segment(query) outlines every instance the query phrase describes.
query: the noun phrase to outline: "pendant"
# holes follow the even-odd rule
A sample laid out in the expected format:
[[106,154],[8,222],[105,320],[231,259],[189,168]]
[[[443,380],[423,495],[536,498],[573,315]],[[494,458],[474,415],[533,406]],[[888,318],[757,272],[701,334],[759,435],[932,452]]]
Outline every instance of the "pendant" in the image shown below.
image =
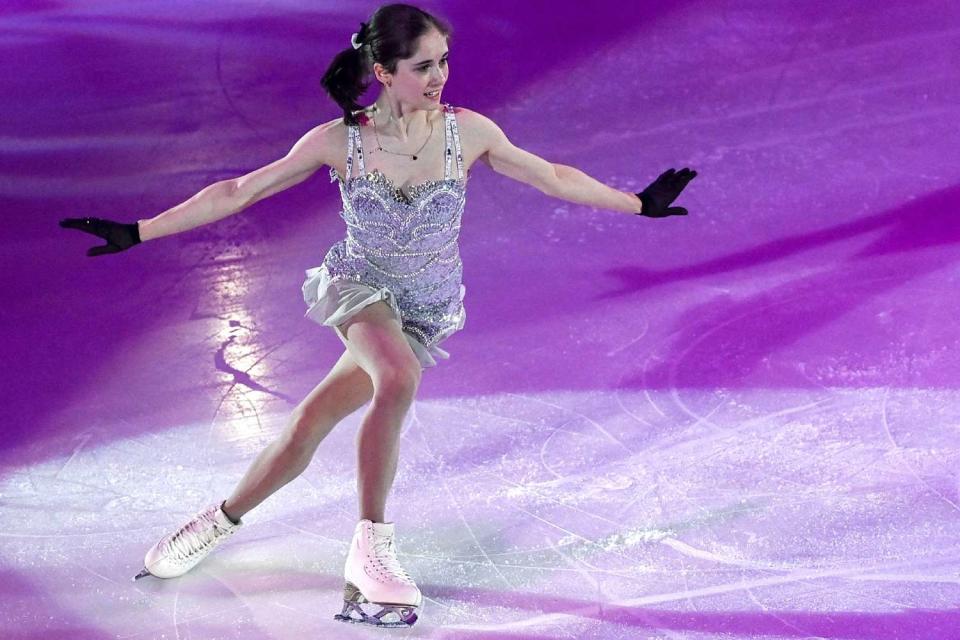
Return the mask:
[[412,158],[413,160],[417,160],[417,156],[415,155],[413,155]]

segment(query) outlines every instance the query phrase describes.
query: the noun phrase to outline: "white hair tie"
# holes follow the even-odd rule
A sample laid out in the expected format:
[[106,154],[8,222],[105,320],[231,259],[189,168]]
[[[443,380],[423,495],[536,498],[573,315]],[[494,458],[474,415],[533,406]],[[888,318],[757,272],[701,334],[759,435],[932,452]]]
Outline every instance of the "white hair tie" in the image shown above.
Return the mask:
[[351,43],[353,48],[355,49],[359,49],[362,45],[363,44],[359,42],[359,33],[354,33],[351,37]]

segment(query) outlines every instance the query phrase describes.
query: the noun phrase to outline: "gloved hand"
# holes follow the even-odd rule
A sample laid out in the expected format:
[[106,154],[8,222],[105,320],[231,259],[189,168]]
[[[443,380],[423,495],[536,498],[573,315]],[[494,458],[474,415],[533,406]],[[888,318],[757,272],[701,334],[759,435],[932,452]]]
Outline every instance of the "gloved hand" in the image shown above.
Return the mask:
[[126,224],[95,218],[87,218],[69,218],[60,220],[59,225],[64,228],[72,228],[95,235],[106,240],[108,244],[91,247],[87,250],[86,255],[91,257],[106,254],[119,252],[141,242],[139,234],[138,223]]
[[662,174],[641,192],[636,194],[642,203],[642,211],[636,215],[658,218],[674,215],[687,215],[688,211],[682,207],[669,207],[690,181],[697,175],[696,171],[685,168],[678,172],[671,168]]

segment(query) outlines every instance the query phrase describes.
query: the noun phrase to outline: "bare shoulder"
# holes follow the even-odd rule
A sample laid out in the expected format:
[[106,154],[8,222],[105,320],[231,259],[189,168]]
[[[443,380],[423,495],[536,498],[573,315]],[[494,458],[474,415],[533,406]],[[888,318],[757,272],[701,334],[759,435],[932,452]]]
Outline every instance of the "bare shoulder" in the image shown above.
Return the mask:
[[484,137],[496,134],[500,129],[492,119],[476,111],[463,107],[455,107],[453,108],[458,124],[458,128],[465,133],[480,137]]
[[507,139],[501,128],[490,118],[478,112],[465,107],[454,107],[455,114],[466,154],[469,158],[468,164],[472,164],[475,159],[485,160],[487,154],[490,150],[506,143]]
[[285,156],[253,171],[232,180],[237,197],[247,206],[302,182],[324,165],[331,165],[338,157],[336,150],[338,143],[346,138],[345,128],[339,120],[334,120],[314,126],[301,136]]
[[303,147],[305,151],[321,160],[323,164],[329,164],[329,160],[338,157],[336,153],[346,145],[347,128],[343,122],[342,118],[337,118],[315,126],[304,134],[295,147]]

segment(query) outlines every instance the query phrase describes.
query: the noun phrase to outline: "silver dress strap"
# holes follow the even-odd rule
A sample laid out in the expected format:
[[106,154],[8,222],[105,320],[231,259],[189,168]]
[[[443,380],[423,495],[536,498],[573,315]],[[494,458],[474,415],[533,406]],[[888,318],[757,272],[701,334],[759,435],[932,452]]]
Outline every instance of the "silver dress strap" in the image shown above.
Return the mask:
[[449,105],[444,105],[444,114],[445,148],[444,156],[445,162],[444,175],[443,180],[450,180],[452,161],[452,156],[453,150],[451,145],[452,139],[450,122],[451,118],[449,108],[448,110]]
[[354,148],[354,125],[349,125],[347,129],[347,147],[346,168],[346,172],[344,177],[344,181],[347,182],[351,179],[353,162]]
[[[463,181],[463,161],[459,135],[454,109],[451,105],[445,104],[445,115],[447,123],[447,143],[446,156],[445,179],[450,179],[451,156],[455,151],[458,176],[458,180]],[[451,149],[451,143],[452,141],[453,149]]]
[[[362,143],[359,125],[353,125],[351,128],[351,132],[354,137],[354,140],[351,145],[351,149],[356,149],[357,158],[359,171],[358,175],[363,175],[366,173],[365,168]],[[351,154],[351,161],[352,159],[352,152]]]

